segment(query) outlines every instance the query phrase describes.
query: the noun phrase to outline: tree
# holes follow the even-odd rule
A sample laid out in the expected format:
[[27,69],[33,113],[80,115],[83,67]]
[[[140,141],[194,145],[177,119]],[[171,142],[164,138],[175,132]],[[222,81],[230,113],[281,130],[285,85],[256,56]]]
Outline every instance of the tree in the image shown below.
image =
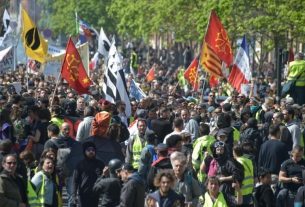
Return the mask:
[[76,21],[75,12],[77,12],[78,16],[83,20],[87,22],[98,30],[98,28],[102,26],[106,31],[111,32],[115,31],[115,20],[110,20],[107,14],[106,8],[110,1],[104,0],[58,0],[54,1],[44,0],[39,0],[44,13],[48,13],[50,17],[49,16],[49,21],[45,24],[52,29],[55,35],[62,33],[68,35],[72,35],[76,33]]

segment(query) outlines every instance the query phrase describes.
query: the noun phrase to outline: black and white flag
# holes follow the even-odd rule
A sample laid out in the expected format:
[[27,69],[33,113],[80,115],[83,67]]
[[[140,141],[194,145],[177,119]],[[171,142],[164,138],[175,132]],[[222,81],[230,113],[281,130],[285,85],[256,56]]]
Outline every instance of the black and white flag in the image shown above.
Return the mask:
[[0,46],[1,46],[7,35],[11,32],[12,32],[12,30],[10,26],[10,17],[6,9],[5,10],[3,16],[3,23],[1,27],[0,34]]
[[101,28],[99,36],[98,45],[98,52],[103,55],[104,58],[107,59],[111,44],[106,35],[103,29],[104,28]]
[[113,40],[109,51],[107,68],[104,74],[103,92],[103,96],[106,100],[112,102],[110,103],[114,103],[117,101],[122,101],[126,104],[125,111],[126,116],[129,117],[131,114],[131,109],[130,100],[128,95],[126,83],[123,68],[122,61],[123,61],[122,57],[118,52],[115,45],[115,41]]

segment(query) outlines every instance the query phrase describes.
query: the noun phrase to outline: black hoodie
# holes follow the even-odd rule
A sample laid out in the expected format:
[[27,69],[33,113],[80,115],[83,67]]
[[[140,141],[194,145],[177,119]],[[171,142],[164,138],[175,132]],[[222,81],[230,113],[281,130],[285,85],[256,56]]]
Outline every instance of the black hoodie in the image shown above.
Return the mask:
[[[243,178],[244,180],[244,170],[242,165],[234,159],[230,158],[228,155],[226,145],[224,154],[220,155],[216,155],[216,152],[215,143],[219,141],[217,141],[212,145],[212,151],[213,157],[209,156],[204,160],[206,166],[208,166],[207,169],[206,173],[208,173],[209,167],[211,162],[213,158],[216,159],[220,169],[217,171],[219,172],[221,176],[225,176],[225,177],[229,176],[233,176],[233,181],[236,182],[236,181],[240,183],[241,185]],[[233,195],[235,191],[232,187],[232,181],[228,181],[230,182],[223,182],[221,185],[221,190],[223,193],[227,193]]]
[[93,195],[93,187],[98,177],[102,175],[104,167],[105,167],[104,163],[96,158],[90,159],[87,157],[85,152],[86,148],[90,147],[94,147],[95,149],[95,145],[92,142],[92,146],[91,143],[84,143],[83,146],[85,159],[83,160],[79,163],[74,171],[73,178],[73,196],[76,196],[77,191],[79,192],[80,196],[85,195]]

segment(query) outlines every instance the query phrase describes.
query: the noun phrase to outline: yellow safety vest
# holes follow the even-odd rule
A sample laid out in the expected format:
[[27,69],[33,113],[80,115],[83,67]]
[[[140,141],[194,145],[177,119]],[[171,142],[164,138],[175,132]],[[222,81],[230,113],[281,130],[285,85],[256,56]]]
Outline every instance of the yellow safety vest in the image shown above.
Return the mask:
[[42,172],[42,184],[37,194],[37,196],[38,200],[42,207],[43,205],[44,207],[45,199],[45,176]]
[[40,203],[37,197],[37,195],[34,189],[33,188],[32,184],[28,179],[27,186],[27,192],[28,202],[30,207],[43,207],[43,204]]
[[137,135],[136,135],[133,143],[132,150],[132,156],[133,154],[132,161],[132,165],[134,169],[138,169],[139,168],[139,164],[142,150],[144,148],[145,144],[144,145],[143,147],[142,144],[140,137]]
[[[46,175],[42,174],[42,184],[39,191],[38,191],[37,195],[37,199],[39,204],[38,206],[44,207],[45,199],[45,179]],[[59,191],[56,189],[55,188],[56,195],[53,196],[57,196],[57,201],[58,207],[62,207],[62,197]],[[60,181],[59,180],[58,176],[56,176],[56,182]],[[54,187],[56,188],[56,186]]]
[[241,191],[243,196],[246,195],[252,194],[254,189],[254,174],[253,165],[251,160],[242,156],[243,157],[238,157],[237,160],[239,163],[243,165],[244,171],[244,178],[242,182],[242,184]]
[[233,129],[233,137],[234,143],[238,143],[238,142],[240,139],[240,134],[239,130],[234,127],[232,127]]
[[[305,61],[303,60],[295,60],[289,64],[289,69],[288,78],[286,79],[291,80],[296,80],[297,78],[296,85],[297,86],[305,86]],[[298,77],[302,72],[302,74],[298,79]]]
[[204,203],[203,207],[226,207],[228,206],[225,199],[224,198],[223,194],[221,193],[223,192],[219,192],[218,196],[214,203],[213,202],[208,192],[206,192],[204,197],[205,199],[204,198]]
[[[215,140],[214,136],[209,135],[205,135],[195,140],[195,141],[193,144],[192,162],[194,170],[197,172],[198,179],[200,182],[204,182],[206,177],[206,175],[205,173],[200,171],[200,165],[205,158],[204,156],[204,152],[207,151],[210,155],[212,154],[210,146],[215,142]],[[206,148],[206,150],[205,151],[202,149]]]

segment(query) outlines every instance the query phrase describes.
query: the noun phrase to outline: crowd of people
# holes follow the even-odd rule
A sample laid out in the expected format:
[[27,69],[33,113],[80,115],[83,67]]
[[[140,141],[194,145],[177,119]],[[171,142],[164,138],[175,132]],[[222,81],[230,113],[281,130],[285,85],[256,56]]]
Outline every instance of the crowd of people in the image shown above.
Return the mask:
[[[0,207],[44,206],[48,207],[67,206],[142,207],[169,207],[256,206],[261,207],[284,206],[305,206],[305,193],[304,126],[304,105],[300,105],[291,97],[282,98],[278,104],[275,99],[275,82],[270,76],[259,76],[254,83],[258,90],[256,95],[252,93],[246,95],[233,90],[225,80],[221,81],[217,87],[207,87],[199,93],[194,93],[178,85],[177,70],[167,71],[165,67],[155,65],[156,71],[155,80],[146,83],[145,77],[135,77],[148,96],[139,100],[131,97],[131,117],[125,115],[126,103],[119,101],[113,104],[101,97],[102,71],[91,72],[91,78],[94,84],[90,90],[91,94],[79,95],[62,81],[56,86],[54,79],[41,75],[27,74],[25,68],[22,64],[14,71],[0,74],[0,159],[2,164],[0,170]],[[9,84],[17,81],[22,83],[22,89],[18,92]],[[63,201],[63,188],[67,193],[67,201]],[[127,80],[127,85],[131,81],[132,75]]]

